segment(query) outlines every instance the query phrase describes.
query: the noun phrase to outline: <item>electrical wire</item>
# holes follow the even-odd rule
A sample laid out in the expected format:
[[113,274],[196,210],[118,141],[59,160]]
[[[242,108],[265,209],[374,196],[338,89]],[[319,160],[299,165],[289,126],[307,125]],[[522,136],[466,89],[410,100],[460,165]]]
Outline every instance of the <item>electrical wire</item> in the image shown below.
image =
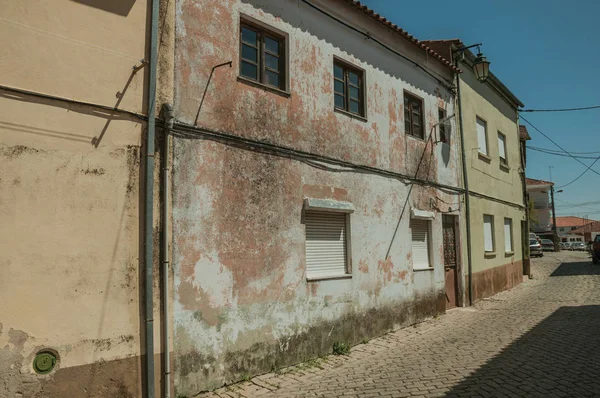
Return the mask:
[[[595,170],[591,168],[596,162],[600,157],[600,155],[596,161],[589,166],[587,165],[558,144],[534,125],[521,115],[520,114],[520,118],[528,124],[534,129],[560,149],[567,154],[567,155],[586,167],[586,170],[579,176],[575,180],[579,179],[585,173],[590,170],[596,174],[600,176],[600,173]],[[567,184],[559,188],[569,185],[575,181],[572,181]]]
[[[559,151],[546,148],[541,148],[533,146],[527,146],[527,148],[532,148],[537,150],[551,152],[560,153],[563,151]],[[586,154],[600,154],[600,151],[584,152],[578,152],[570,151],[571,154],[585,155]]]
[[560,112],[579,111],[596,109],[600,109],[600,105],[596,105],[598,106],[581,107],[577,108],[573,108],[551,109],[522,109],[518,111],[520,112]]
[[[550,152],[530,147],[527,147],[527,149],[530,149],[536,152],[538,152],[550,155],[557,156],[566,157],[570,157],[569,155],[562,153],[554,152]],[[596,157],[594,156],[576,156],[574,155],[575,158],[580,159],[596,159]]]

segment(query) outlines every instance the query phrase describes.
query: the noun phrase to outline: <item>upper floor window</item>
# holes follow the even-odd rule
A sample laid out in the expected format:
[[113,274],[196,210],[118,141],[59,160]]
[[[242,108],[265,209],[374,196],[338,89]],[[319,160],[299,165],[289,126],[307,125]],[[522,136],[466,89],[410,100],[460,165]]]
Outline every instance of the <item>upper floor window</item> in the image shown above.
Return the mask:
[[363,117],[365,116],[364,95],[364,72],[341,61],[335,59],[334,64],[334,104],[335,108]]
[[423,118],[423,100],[407,92],[404,92],[404,107],[405,129],[405,133],[419,138],[424,139]]
[[477,117],[476,120],[477,127],[477,131],[478,149],[480,153],[487,156],[488,155],[487,134],[487,124],[484,120]]
[[285,38],[258,26],[242,21],[241,25],[240,40],[240,75],[245,78],[273,87],[284,90],[286,81],[285,72],[286,67],[284,50]]
[[450,134],[449,127],[446,122],[442,122],[446,117],[447,115],[446,110],[442,108],[438,108],[438,116],[439,130],[440,136],[439,138],[441,142],[445,143],[450,144],[449,137],[450,139]]
[[504,166],[508,166],[506,151],[506,136],[500,132],[498,132],[498,141],[499,155],[500,165]]

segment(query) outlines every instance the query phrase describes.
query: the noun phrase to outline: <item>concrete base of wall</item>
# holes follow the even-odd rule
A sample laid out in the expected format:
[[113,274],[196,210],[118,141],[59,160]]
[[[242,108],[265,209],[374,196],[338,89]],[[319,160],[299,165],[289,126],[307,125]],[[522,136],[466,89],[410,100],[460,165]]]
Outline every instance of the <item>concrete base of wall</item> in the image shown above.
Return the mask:
[[523,262],[519,260],[514,262],[482,271],[473,274],[473,283],[472,287],[473,291],[473,302],[476,302],[484,298],[489,297],[502,291],[510,289],[522,282],[523,268]]
[[[145,356],[134,356],[127,358],[108,361],[101,360],[91,364],[57,369],[46,375],[31,374],[27,379],[16,377],[10,379],[11,385],[5,385],[7,396],[17,396],[43,398],[83,397],[90,398],[136,398],[144,395],[146,382],[142,380],[144,367],[146,360]],[[157,396],[162,396],[163,376],[161,368],[162,354],[155,354],[155,391]],[[2,391],[0,387],[0,396],[4,396]],[[170,388],[173,392],[173,384]]]
[[[175,389],[177,394],[193,395],[202,391],[210,390],[250,377],[269,372],[284,367],[294,365],[307,360],[332,353],[333,343],[340,342],[353,346],[396,329],[410,325],[445,312],[445,299],[444,290],[407,301],[359,313],[349,313],[334,321],[323,321],[306,329],[301,333],[286,337],[284,342],[275,340],[256,343],[246,350],[225,353],[221,359],[223,366],[219,374],[211,372],[207,369],[219,369],[216,357],[207,358],[196,352],[181,353],[176,354],[175,369],[180,375],[179,383]],[[208,364],[211,359],[213,363]]]

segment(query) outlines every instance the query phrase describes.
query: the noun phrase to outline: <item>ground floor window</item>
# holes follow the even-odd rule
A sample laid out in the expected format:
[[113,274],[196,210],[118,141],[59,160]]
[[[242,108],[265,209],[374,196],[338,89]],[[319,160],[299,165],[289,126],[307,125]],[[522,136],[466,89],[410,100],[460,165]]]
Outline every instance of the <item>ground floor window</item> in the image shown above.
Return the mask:
[[511,253],[514,251],[513,248],[513,236],[512,223],[512,219],[508,218],[504,218],[504,230],[505,248],[505,252],[507,253]]
[[495,244],[494,235],[494,216],[485,214],[483,217],[484,235],[484,246],[485,252],[491,253],[495,251],[494,248]]
[[412,247],[413,269],[423,269],[431,267],[430,256],[431,245],[430,242],[430,221],[421,219],[412,219],[410,225],[412,238]]
[[306,271],[308,279],[330,278],[331,277],[342,276],[350,273],[347,249],[349,236],[348,232],[349,214],[337,212],[316,210],[306,210],[304,214],[304,219],[306,235],[305,247],[306,255]]

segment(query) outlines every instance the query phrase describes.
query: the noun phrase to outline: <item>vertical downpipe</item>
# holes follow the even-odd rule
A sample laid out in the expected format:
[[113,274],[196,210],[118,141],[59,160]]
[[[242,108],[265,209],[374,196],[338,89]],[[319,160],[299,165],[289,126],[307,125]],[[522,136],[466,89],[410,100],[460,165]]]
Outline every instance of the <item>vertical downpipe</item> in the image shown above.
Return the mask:
[[162,314],[164,328],[163,332],[164,362],[163,366],[164,370],[164,398],[170,398],[170,362],[169,339],[169,270],[169,245],[168,241],[169,235],[169,214],[168,210],[169,206],[169,155],[170,135],[173,127],[174,119],[174,112],[171,104],[165,103],[163,106],[163,113],[165,120],[165,128],[162,154],[161,159],[163,164],[162,183],[163,200],[161,206],[162,229],[161,240],[162,271],[163,309],[163,316]]
[[144,296],[145,304],[145,344],[146,366],[145,372],[146,380],[146,398],[154,398],[155,394],[154,362],[153,319],[153,226],[154,172],[155,129],[156,107],[156,75],[158,51],[158,34],[159,0],[152,0],[151,21],[149,76],[148,81],[148,100],[147,104],[148,114],[147,134],[145,164],[145,191],[144,210],[145,214],[144,225],[144,257],[145,275],[144,282],[145,292]]
[[[470,200],[470,194],[467,173],[467,169],[465,145],[463,125],[462,104],[460,90],[460,76],[457,72],[457,88],[459,124],[461,141],[462,163],[463,175],[465,194],[465,215],[466,219],[467,251],[468,277],[468,286],[469,306],[473,306],[472,281],[472,259],[471,236]],[[458,57],[455,60],[455,65],[458,69]]]

